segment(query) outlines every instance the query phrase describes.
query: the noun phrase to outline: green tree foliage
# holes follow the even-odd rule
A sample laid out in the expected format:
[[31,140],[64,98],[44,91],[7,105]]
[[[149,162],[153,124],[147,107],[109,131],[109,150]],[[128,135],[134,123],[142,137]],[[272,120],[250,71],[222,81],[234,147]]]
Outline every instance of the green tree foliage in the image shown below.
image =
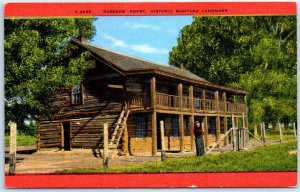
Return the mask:
[[263,121],[267,122],[274,123],[285,118],[295,121],[296,120],[297,102],[296,86],[297,80],[296,74],[292,75],[276,70],[257,69],[257,70],[248,73],[242,74],[240,81],[232,84],[233,86],[245,89],[250,91],[248,98],[249,111],[251,115],[250,118],[251,122],[258,123]]
[[92,38],[95,33],[95,29],[93,25],[93,18],[66,18],[60,19],[5,19],[5,39],[4,43],[5,53],[5,108],[6,122],[11,120],[17,122],[19,127],[24,125],[24,120],[29,119],[35,119],[37,115],[50,113],[51,108],[46,106],[49,98],[48,96],[59,88],[69,88],[73,85],[76,84],[85,71],[93,65],[88,53],[79,51],[77,47],[68,43],[71,38],[78,36],[82,36],[88,39]]
[[256,122],[262,121],[273,122],[286,117],[294,120],[296,113],[296,16],[268,16],[254,17],[243,17],[195,17],[192,24],[185,26],[181,31],[178,41],[178,45],[174,47],[170,53],[170,64],[177,66],[181,63],[188,69],[198,75],[216,83],[244,89],[250,91],[249,98],[250,119]]

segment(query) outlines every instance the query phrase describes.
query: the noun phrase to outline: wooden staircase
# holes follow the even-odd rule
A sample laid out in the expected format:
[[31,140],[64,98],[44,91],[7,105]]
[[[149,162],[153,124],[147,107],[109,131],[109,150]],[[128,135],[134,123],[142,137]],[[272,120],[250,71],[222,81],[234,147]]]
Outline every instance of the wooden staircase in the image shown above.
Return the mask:
[[110,149],[117,149],[121,138],[123,134],[124,130],[127,125],[126,124],[128,116],[129,116],[130,110],[125,110],[123,109],[120,115],[114,130],[111,137],[108,147]]

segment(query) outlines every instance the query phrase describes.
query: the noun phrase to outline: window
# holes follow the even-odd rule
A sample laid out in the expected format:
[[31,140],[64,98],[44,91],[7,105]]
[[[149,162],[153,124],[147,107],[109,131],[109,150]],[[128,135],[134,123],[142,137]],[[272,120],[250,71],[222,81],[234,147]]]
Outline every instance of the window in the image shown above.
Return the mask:
[[172,127],[172,135],[175,137],[179,137],[179,122],[178,118],[174,118],[173,120]]
[[209,125],[208,134],[212,134],[215,135],[216,133],[216,118],[209,118],[208,121]]
[[146,136],[146,130],[147,130],[145,117],[141,116],[140,117],[136,117],[135,122],[136,120],[136,136],[139,138],[145,138]]
[[197,98],[195,98],[195,108],[199,109],[201,105],[201,100]]
[[81,83],[79,83],[73,88],[71,98],[72,104],[81,104],[82,102],[82,90]]

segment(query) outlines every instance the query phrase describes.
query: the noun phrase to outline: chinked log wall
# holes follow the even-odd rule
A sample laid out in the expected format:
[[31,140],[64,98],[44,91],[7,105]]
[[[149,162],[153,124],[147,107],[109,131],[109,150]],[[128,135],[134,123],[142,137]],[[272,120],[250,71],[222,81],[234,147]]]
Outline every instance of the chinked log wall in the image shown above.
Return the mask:
[[[70,138],[71,147],[78,147],[87,148],[102,147],[103,127],[104,122],[109,124],[109,134],[112,134],[117,120],[123,107],[123,102],[119,99],[115,99],[118,101],[108,101],[111,96],[107,90],[103,91],[97,86],[98,84],[94,82],[93,84],[85,83],[83,85],[84,93],[83,98],[84,96],[83,104],[71,105],[70,96],[70,91],[63,91],[53,96],[57,100],[51,104],[60,108],[60,112],[52,116],[52,121],[45,119],[40,119],[39,124],[38,145],[39,148],[58,147],[62,147],[63,134],[62,134],[64,122],[70,122],[70,129],[71,133]],[[116,94],[114,98],[119,97]],[[98,96],[101,95],[101,98]]]

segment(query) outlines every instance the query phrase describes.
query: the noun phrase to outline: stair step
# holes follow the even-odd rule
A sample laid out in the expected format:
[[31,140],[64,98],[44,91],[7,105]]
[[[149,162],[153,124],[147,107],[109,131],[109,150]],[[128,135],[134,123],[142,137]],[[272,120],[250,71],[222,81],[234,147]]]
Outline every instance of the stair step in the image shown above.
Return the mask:
[[111,144],[113,145],[109,145],[109,149],[116,149],[117,147],[117,145],[115,144]]

